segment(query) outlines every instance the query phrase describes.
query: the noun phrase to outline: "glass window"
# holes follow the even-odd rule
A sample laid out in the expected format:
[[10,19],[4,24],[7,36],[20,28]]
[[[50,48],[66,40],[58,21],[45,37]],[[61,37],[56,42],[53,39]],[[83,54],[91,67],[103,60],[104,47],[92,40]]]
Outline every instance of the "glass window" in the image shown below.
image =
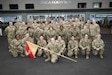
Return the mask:
[[94,2],[93,4],[93,8],[101,8],[102,7],[102,3],[100,2]]
[[0,4],[0,9],[2,9],[2,4]]
[[112,7],[112,2],[110,2],[109,5],[109,7]]
[[86,8],[86,3],[78,3],[78,8]]
[[18,4],[9,4],[9,8],[12,9],[18,9]]
[[25,4],[25,8],[28,9],[34,9],[34,4]]

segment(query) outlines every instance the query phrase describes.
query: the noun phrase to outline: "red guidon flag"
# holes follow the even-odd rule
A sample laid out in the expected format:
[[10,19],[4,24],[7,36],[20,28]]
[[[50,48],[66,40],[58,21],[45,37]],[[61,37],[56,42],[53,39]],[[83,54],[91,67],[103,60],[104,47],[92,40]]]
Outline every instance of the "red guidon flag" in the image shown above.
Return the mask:
[[34,60],[36,52],[37,52],[37,49],[39,46],[28,41],[26,41],[26,54],[30,56],[29,57],[33,60]]

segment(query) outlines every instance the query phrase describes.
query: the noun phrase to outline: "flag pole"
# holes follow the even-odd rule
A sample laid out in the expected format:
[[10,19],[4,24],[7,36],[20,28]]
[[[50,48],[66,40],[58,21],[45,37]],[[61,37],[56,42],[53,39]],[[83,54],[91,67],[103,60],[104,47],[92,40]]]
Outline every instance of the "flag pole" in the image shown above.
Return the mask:
[[[63,55],[59,55],[60,56],[71,61],[76,62],[78,61],[76,60],[75,60]],[[50,50],[43,47],[37,46],[51,53],[58,55],[57,53],[54,52]]]

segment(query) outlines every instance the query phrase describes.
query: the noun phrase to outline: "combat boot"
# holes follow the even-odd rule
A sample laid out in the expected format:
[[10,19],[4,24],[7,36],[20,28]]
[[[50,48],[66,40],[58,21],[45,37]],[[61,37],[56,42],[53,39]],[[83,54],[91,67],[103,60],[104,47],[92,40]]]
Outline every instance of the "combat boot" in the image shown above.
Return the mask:
[[100,57],[102,60],[104,58],[102,54],[101,53]]
[[20,55],[21,57],[25,57],[25,55],[21,54]]
[[76,60],[78,57],[76,54],[75,56]]
[[45,62],[47,62],[51,60],[51,58],[49,56],[46,60],[45,58]]
[[89,55],[86,55],[86,59],[88,60],[89,59]]

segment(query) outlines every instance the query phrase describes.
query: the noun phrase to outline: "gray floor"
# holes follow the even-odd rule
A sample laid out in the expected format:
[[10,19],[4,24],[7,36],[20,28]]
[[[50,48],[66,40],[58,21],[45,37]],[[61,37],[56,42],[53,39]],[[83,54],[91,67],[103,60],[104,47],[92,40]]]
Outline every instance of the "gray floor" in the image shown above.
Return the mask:
[[54,64],[52,64],[49,62],[45,63],[43,57],[38,57],[33,61],[31,61],[28,57],[24,58],[20,57],[14,58],[8,53],[7,44],[7,42],[6,37],[0,37],[0,75],[112,75],[112,35],[103,35],[103,39],[104,39],[106,45],[105,50],[104,56],[105,56],[103,60],[101,60],[98,56],[94,56],[91,54],[90,60],[85,60],[84,56],[80,55],[79,54],[79,59],[76,60],[79,62],[75,63],[70,61],[62,58],[59,59],[58,63]]

